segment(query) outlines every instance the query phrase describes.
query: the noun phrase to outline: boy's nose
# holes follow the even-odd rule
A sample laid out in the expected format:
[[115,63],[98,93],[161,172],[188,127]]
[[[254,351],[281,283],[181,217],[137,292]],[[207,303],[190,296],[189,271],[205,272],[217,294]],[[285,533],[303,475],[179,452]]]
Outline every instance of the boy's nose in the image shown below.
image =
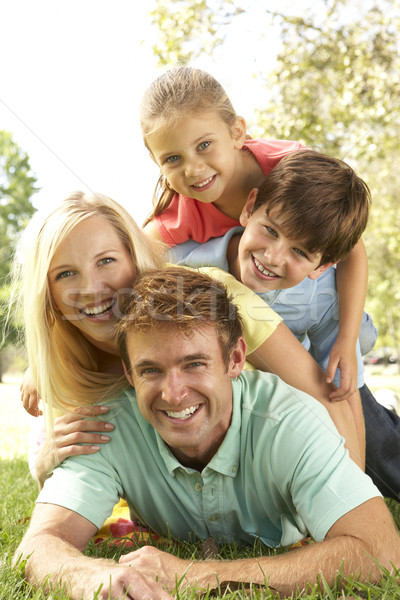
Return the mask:
[[284,249],[281,245],[277,244],[272,245],[274,246],[270,246],[265,250],[264,255],[270,266],[279,266],[283,263],[284,259],[284,253],[285,255]]

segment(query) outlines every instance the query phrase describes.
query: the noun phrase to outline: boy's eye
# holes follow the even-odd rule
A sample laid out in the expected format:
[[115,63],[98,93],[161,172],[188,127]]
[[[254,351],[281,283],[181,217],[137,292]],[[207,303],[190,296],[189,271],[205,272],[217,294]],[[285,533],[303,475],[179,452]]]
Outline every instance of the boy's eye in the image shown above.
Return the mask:
[[74,274],[74,272],[69,270],[62,272],[57,274],[55,278],[56,281],[67,278],[72,275]]
[[201,150],[205,149],[209,147],[211,143],[210,141],[204,141],[199,144],[198,149]]
[[265,228],[269,234],[270,234],[275,237],[277,237],[277,232],[269,226],[267,225],[266,224]]
[[301,250],[297,248],[295,248],[293,249],[295,253],[302,257],[307,259],[308,258],[306,254]]
[[172,164],[178,161],[180,157],[178,156],[180,155],[174,155],[169,157],[164,161],[168,164]]

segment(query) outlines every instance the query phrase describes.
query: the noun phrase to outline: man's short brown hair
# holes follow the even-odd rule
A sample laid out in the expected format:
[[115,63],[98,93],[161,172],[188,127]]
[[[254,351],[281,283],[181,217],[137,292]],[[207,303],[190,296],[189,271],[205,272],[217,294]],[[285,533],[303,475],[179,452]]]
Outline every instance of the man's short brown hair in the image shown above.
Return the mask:
[[199,327],[209,324],[215,325],[218,336],[224,362],[227,366],[232,351],[242,334],[242,322],[236,306],[230,298],[224,285],[203,273],[182,267],[168,267],[164,269],[147,271],[139,275],[135,282],[133,290],[126,299],[121,309],[121,318],[117,325],[117,343],[121,357],[127,367],[131,367],[127,347],[127,332],[133,328],[137,331],[151,334],[151,330],[172,325],[184,335],[190,337]]
[[253,211],[265,207],[267,216],[274,209],[279,211],[278,223],[287,237],[301,240],[308,251],[313,253],[320,252],[322,256],[320,264],[335,263],[347,256],[359,240],[367,225],[371,198],[368,186],[354,171],[349,165],[342,161],[312,150],[302,150],[287,154],[274,168],[259,187]]

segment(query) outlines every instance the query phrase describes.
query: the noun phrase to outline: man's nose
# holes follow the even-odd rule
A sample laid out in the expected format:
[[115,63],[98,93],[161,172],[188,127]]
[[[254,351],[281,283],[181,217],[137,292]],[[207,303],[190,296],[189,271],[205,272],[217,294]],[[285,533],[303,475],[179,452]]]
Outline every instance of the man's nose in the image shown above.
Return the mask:
[[162,385],[162,389],[161,396],[163,400],[167,402],[171,405],[179,405],[183,401],[184,401],[188,394],[188,389],[185,383],[183,376],[179,374],[175,373],[168,373],[164,379]]

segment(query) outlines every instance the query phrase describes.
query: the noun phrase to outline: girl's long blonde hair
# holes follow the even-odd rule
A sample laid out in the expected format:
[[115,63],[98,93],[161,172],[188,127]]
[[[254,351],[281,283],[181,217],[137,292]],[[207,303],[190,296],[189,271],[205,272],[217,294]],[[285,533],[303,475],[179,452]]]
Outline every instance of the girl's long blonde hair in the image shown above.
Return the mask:
[[40,223],[34,217],[22,236],[18,250],[15,277],[19,280],[25,327],[25,339],[29,364],[33,378],[42,399],[49,408],[60,408],[65,411],[78,406],[83,406],[115,398],[128,385],[124,377],[101,372],[95,348],[70,321],[63,319],[61,314],[53,305],[48,283],[49,266],[59,245],[77,224],[90,217],[100,215],[104,217],[114,226],[137,268],[138,272],[164,266],[163,247],[146,236],[138,227],[128,212],[112,199],[100,194],[74,192]]
[[[230,129],[234,123],[237,115],[227,94],[219,82],[210,74],[202,70],[189,67],[178,67],[169,70],[155,80],[144,93],[140,107],[140,122],[144,141],[148,149],[147,140],[149,136],[164,127],[171,127],[181,116],[197,114],[207,111],[215,111]],[[176,192],[169,185],[164,175],[160,174],[153,197],[153,211],[146,220],[145,225],[167,208]]]

